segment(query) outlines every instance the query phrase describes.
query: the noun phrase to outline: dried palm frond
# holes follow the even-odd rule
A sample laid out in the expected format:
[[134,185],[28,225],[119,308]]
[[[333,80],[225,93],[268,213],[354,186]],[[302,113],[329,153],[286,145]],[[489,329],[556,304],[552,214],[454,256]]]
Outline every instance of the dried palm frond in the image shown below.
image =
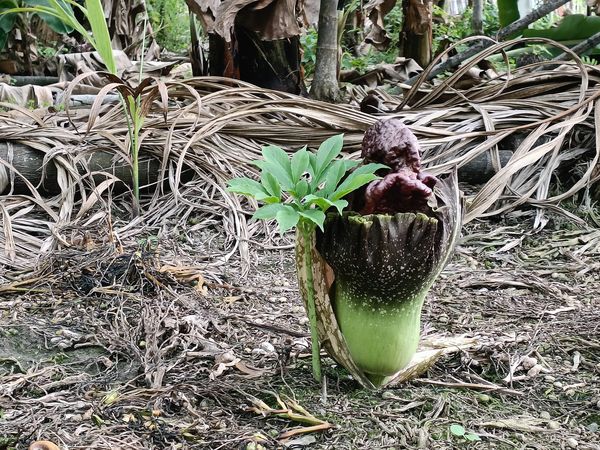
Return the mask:
[[[245,205],[224,189],[226,179],[256,173],[250,162],[260,156],[260,146],[273,143],[292,151],[304,145],[315,147],[332,134],[345,133],[345,149],[351,157],[357,157],[364,130],[378,119],[348,105],[331,105],[284,93],[258,88],[240,81],[214,77],[203,77],[169,84],[169,107],[163,116],[164,99],[148,103],[150,109],[142,132],[141,157],[154,160],[158,169],[148,181],[141,205],[144,214],[132,221],[129,216],[130,192],[126,176],[110,167],[94,167],[91,153],[112,152],[115,165],[128,166],[129,142],[126,122],[120,106],[96,104],[92,110],[50,111],[12,107],[0,116],[0,186],[8,184],[1,199],[0,266],[19,271],[34,267],[36,257],[61,248],[79,245],[77,240],[63,231],[110,224],[113,235],[124,241],[142,232],[177,226],[194,213],[202,223],[221,224],[227,238],[223,245],[224,261],[239,252],[248,269],[248,242],[267,231],[263,225],[246,222]],[[487,152],[498,169],[492,179],[467,198],[467,220],[499,214],[523,205],[537,209],[535,228],[545,225],[544,211],[587,187],[597,164],[600,148],[594,136],[599,136],[597,69],[577,63],[564,64],[560,71],[527,72],[523,70],[465,91],[454,91],[451,78],[440,88],[418,84],[407,98],[421,97],[417,105],[392,114],[403,118],[420,140],[429,173],[442,174],[461,167]],[[28,163],[12,152],[12,144],[27,146],[44,161],[34,185],[19,174]],[[554,191],[558,173],[576,164],[587,167],[560,190]],[[506,165],[500,169],[498,147],[512,140],[514,153]],[[402,101],[385,95],[390,111]],[[56,192],[44,193],[53,175]],[[97,241],[109,240],[108,235],[95,237]]]

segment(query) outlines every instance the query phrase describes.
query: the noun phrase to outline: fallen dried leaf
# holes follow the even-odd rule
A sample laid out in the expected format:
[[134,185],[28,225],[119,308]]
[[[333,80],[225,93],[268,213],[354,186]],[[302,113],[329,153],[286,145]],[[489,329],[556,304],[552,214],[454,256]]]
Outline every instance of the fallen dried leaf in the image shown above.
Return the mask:
[[480,423],[477,425],[483,427],[496,428],[527,432],[545,432],[549,431],[548,429],[540,426],[546,423],[546,420],[532,417],[518,417]]
[[243,361],[239,360],[235,365],[236,368],[245,374],[245,378],[253,379],[254,378],[258,378],[262,376],[267,372],[266,370],[253,367],[247,365]]
[[202,295],[207,295],[207,288],[205,285],[205,280],[198,267],[190,266],[178,266],[164,265],[160,267],[159,272],[172,274],[175,278],[183,282],[191,283],[195,283],[195,289]]

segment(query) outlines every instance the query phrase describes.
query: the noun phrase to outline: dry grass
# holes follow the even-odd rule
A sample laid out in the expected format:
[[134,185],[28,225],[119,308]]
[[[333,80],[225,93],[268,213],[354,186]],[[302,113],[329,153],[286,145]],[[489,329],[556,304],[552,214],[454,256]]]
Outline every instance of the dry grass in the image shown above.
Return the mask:
[[[306,144],[314,147],[331,134],[344,133],[347,153],[357,157],[363,131],[378,118],[364,114],[351,105],[331,105],[219,78],[200,78],[169,84],[167,120],[163,118],[164,99],[153,85],[144,92],[155,99],[143,131],[142,156],[159,161],[159,181],[146,188],[142,201],[142,215],[132,220],[127,189],[110,170],[99,171],[88,166],[89,154],[99,151],[113,152],[120,165],[128,164],[129,145],[127,127],[120,106],[95,104],[92,110],[52,111],[47,109],[31,111],[8,105],[0,117],[0,141],[29,145],[44,154],[45,167],[55,164],[61,192],[50,199],[40,194],[41,186],[24,186],[20,192],[2,196],[0,220],[4,231],[0,236],[0,265],[12,273],[6,282],[35,267],[37,256],[72,247],[118,245],[118,241],[146,233],[158,234],[166,228],[181,227],[191,215],[196,216],[196,226],[222,226],[225,231],[224,261],[238,253],[243,260],[242,273],[247,273],[249,265],[248,242],[257,240],[267,246],[273,245],[273,235],[263,224],[247,223],[245,211],[248,207],[223,189],[227,178],[255,172],[249,162],[259,155],[261,144],[278,144],[292,151]],[[435,87],[417,84],[405,98],[402,110],[398,113],[419,137],[429,171],[441,175],[464,165],[487,152],[498,169],[491,181],[470,191],[466,221],[503,214],[519,206],[535,211],[534,230],[545,227],[548,210],[560,210],[560,202],[586,190],[593,181],[592,173],[599,156],[597,69],[577,61],[552,71],[522,70],[464,91],[453,89],[458,74]],[[0,187],[9,185],[13,178],[25,184],[10,157],[0,163]],[[508,164],[500,169],[498,147],[515,150]],[[387,107],[401,107],[399,99],[387,96]],[[194,176],[182,179],[181,174],[187,170]]]

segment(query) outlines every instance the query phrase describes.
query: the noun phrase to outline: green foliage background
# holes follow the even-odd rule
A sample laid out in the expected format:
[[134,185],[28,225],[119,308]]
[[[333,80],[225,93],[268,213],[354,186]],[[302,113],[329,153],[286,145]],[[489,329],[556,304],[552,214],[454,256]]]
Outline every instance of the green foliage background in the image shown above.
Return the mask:
[[156,33],[156,38],[161,48],[178,53],[185,52],[188,48],[190,42],[189,21],[189,17],[188,8],[184,0],[147,0],[148,12],[151,24]]

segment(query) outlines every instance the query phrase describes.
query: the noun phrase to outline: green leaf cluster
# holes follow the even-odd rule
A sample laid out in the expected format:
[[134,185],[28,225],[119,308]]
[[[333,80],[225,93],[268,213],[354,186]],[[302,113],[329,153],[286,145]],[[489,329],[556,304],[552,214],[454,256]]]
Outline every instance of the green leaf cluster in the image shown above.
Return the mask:
[[336,135],[324,141],[316,152],[311,152],[304,147],[290,156],[282,149],[276,146],[267,146],[262,149],[263,159],[252,162],[261,169],[260,181],[244,177],[230,180],[228,189],[233,192],[248,196],[264,203],[252,216],[257,219],[276,220],[282,233],[301,224],[314,228],[318,227],[322,229],[325,219],[325,213],[331,208],[335,208],[340,214],[349,203],[342,197],[378,178],[375,171],[388,167],[381,164],[368,164],[358,167],[359,161],[337,159],[343,147],[343,135]]
[[[87,42],[91,44],[99,54],[110,73],[116,74],[117,68],[111,44],[111,40],[102,5],[101,0],[85,0],[84,7],[74,0],[26,0],[21,3],[16,1],[0,0],[0,44],[2,44],[2,33],[14,25],[15,14],[28,13],[36,14],[46,21],[53,30],[59,33],[69,33],[74,30],[80,33]],[[76,17],[73,8],[77,9],[85,16],[91,27],[91,34]]]
[[184,52],[188,49],[190,42],[190,26],[189,21],[194,19],[190,19],[190,14],[186,3],[180,0],[147,0],[146,5],[148,9],[148,14],[156,40],[161,48],[173,52],[180,53]]
[[471,432],[467,432],[463,426],[458,424],[453,424],[448,428],[451,434],[457,437],[461,437],[467,440],[472,442],[476,441],[480,441],[482,439],[476,434]]

